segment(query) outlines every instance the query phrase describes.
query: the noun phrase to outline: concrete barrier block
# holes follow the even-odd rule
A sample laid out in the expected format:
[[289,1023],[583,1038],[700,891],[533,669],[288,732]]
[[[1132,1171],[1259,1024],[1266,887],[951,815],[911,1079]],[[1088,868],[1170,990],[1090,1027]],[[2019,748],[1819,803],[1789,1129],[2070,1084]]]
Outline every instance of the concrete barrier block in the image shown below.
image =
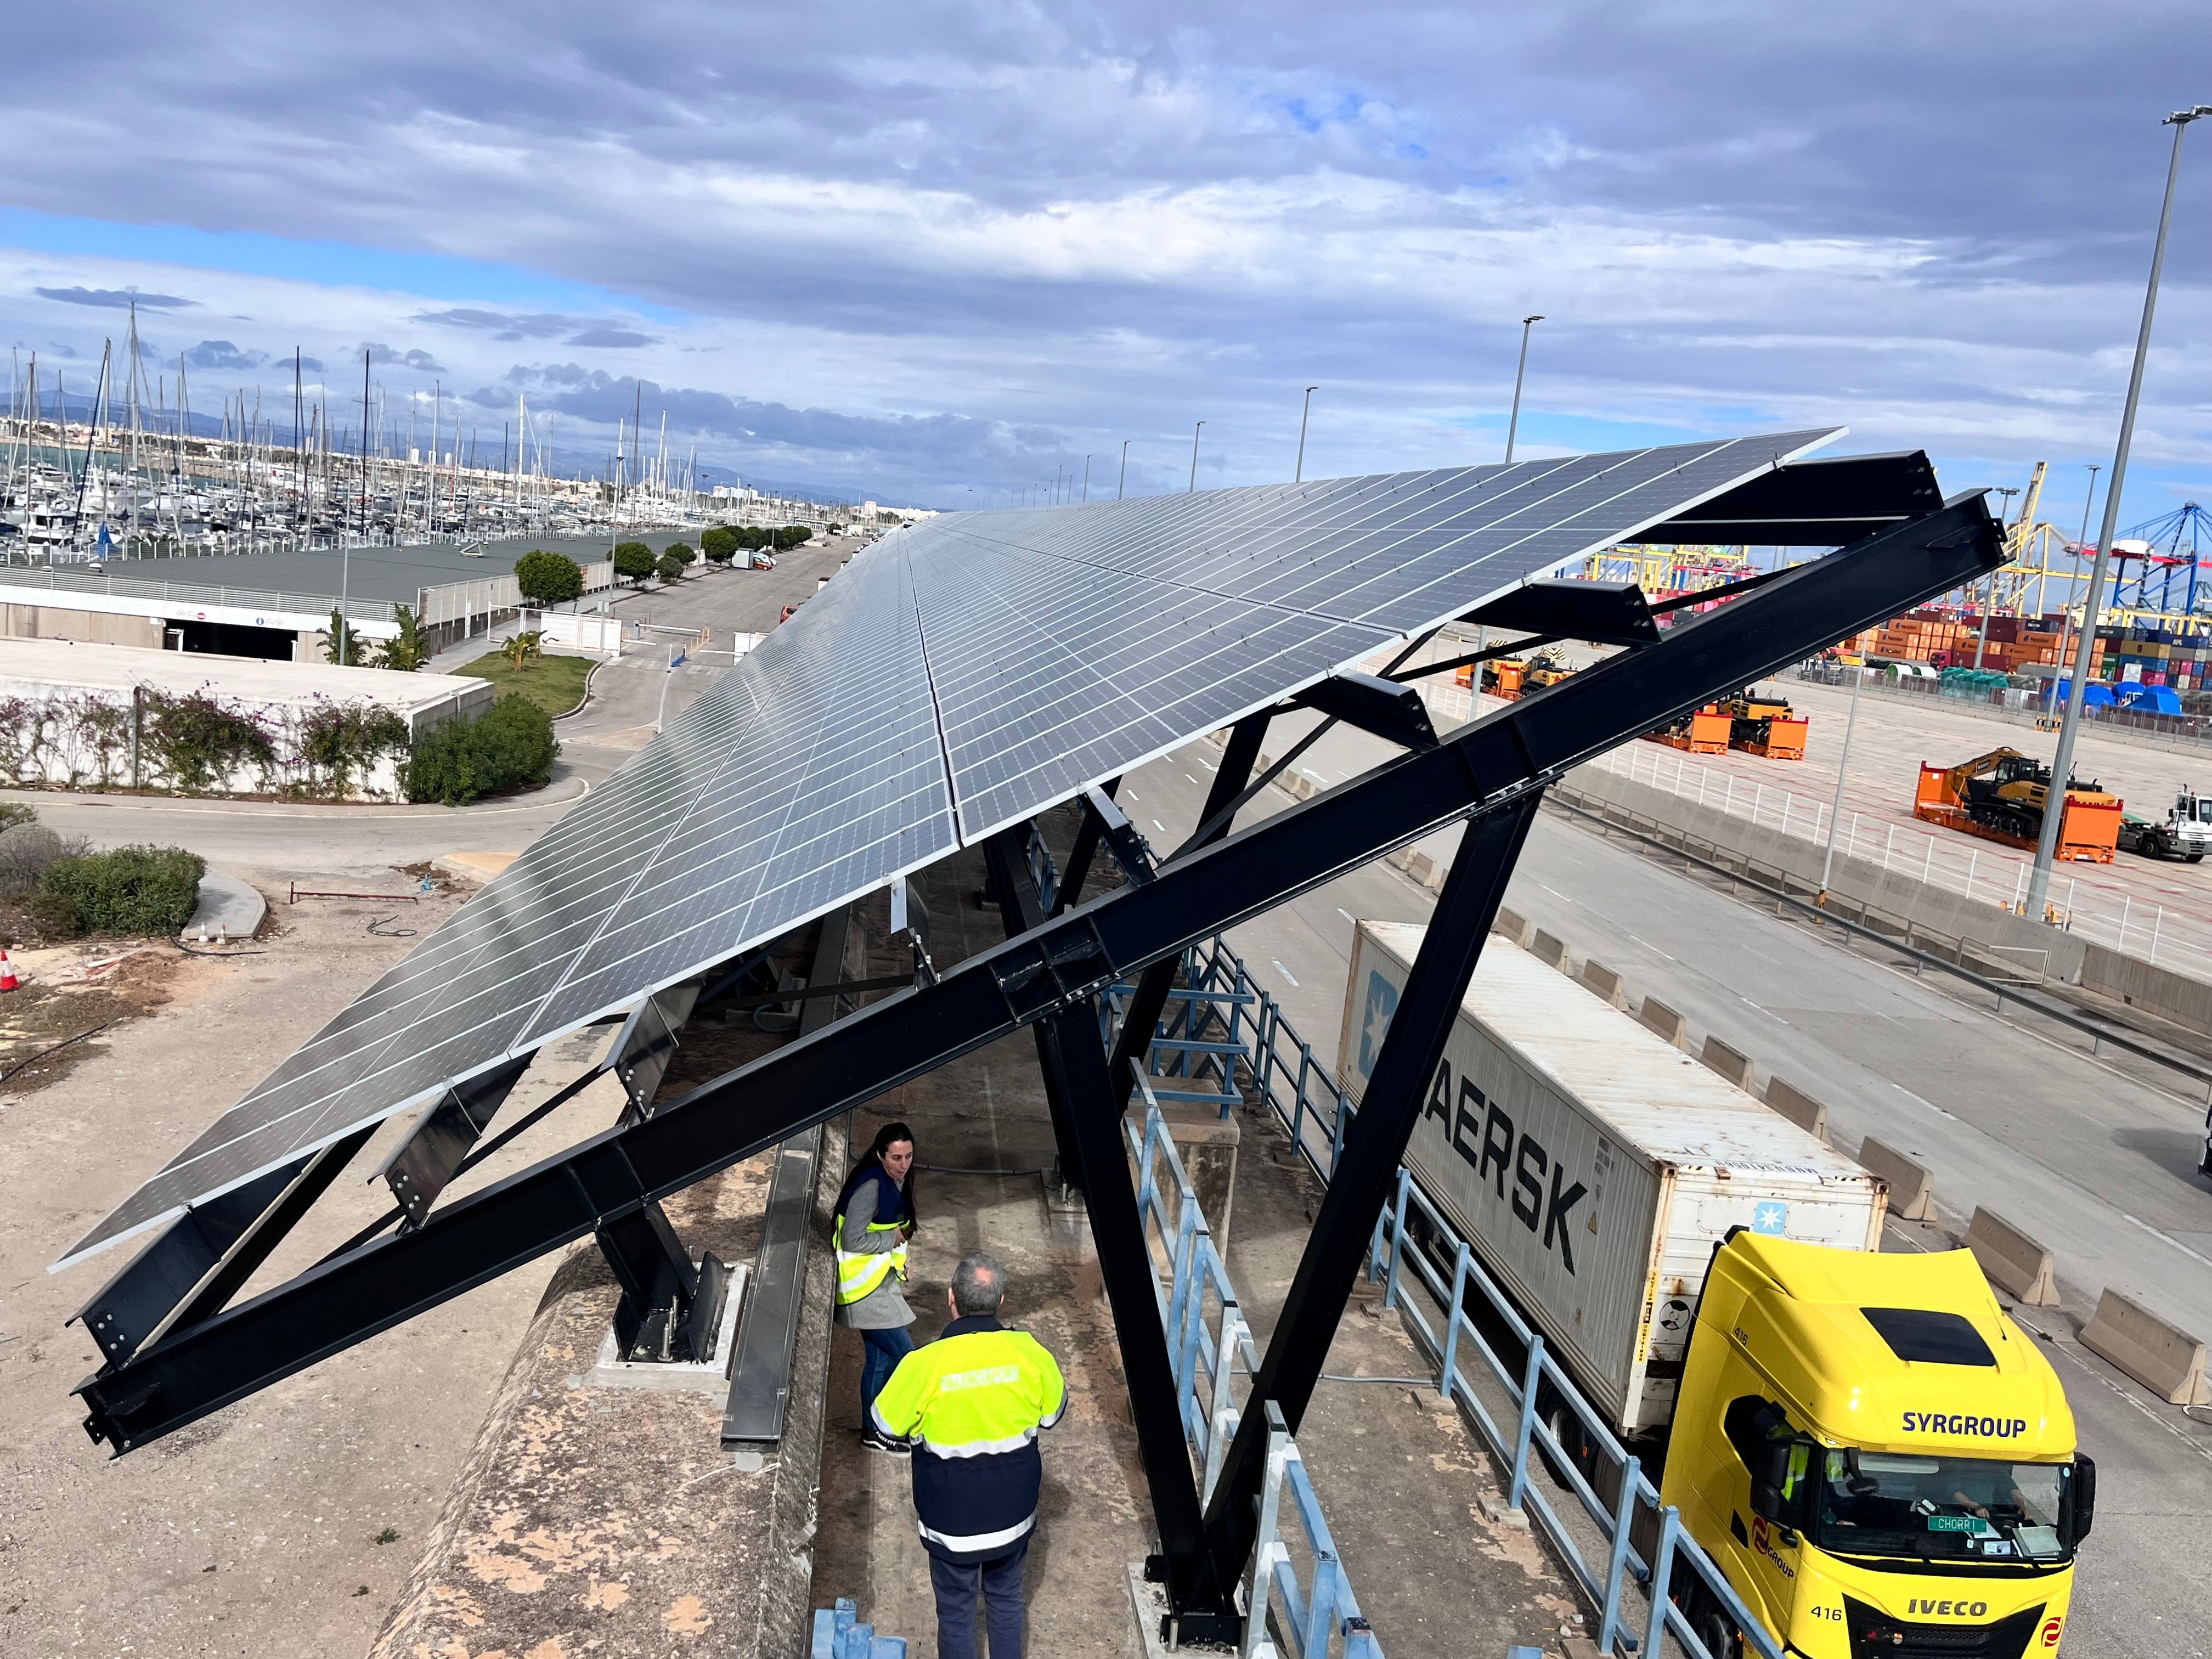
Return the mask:
[[1823,1141],[1828,1140],[1826,1107],[1777,1076],[1770,1076],[1763,1096],[1765,1103],[1784,1117]]
[[1568,954],[1563,941],[1545,931],[1539,928],[1534,934],[1530,951],[1542,961],[1563,972],[1572,974]]
[[1965,1242],[1992,1283],[2026,1306],[2056,1306],[2060,1302],[2054,1279],[2053,1253],[1988,1209],[1978,1207],[1974,1211]]
[[1526,918],[1510,909],[1502,908],[1497,912],[1492,931],[1504,935],[1516,945],[1526,946],[1529,934],[1529,924]]
[[2212,1386],[2208,1386],[2206,1352],[2204,1342],[2157,1317],[2130,1297],[2108,1288],[2102,1295],[2094,1316],[2081,1333],[2081,1343],[2172,1404],[2212,1405]]
[[1416,851],[1407,854],[1405,870],[1411,878],[1425,885],[1434,885],[1436,879],[1436,864],[1427,854]]
[[1889,1213],[1904,1219],[1923,1220],[1933,1219],[1932,1175],[1925,1167],[1870,1135],[1864,1139],[1856,1159],[1868,1171],[1884,1180],[1889,1185]]
[[1615,1007],[1625,1006],[1625,1000],[1622,980],[1618,974],[1592,958],[1584,963],[1580,975],[1583,984],[1595,994]]
[[1699,1055],[1701,1063],[1746,1092],[1753,1092],[1753,1066],[1750,1060],[1716,1036],[1708,1035]]
[[1638,1014],[1639,1021],[1676,1048],[1686,1048],[1688,1041],[1686,1024],[1684,1017],[1655,997],[1646,995]]

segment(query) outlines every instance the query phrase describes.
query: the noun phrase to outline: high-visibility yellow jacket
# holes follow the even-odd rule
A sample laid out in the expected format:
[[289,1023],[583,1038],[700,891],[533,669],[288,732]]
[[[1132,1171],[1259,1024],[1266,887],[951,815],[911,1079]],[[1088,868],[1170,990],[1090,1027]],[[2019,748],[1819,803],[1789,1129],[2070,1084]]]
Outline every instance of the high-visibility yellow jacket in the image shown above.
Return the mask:
[[1042,1472],[1037,1433],[1060,1421],[1067,1403],[1065,1382],[1052,1353],[1028,1333],[1006,1328],[989,1315],[961,1316],[948,1326],[938,1340],[906,1355],[880,1392],[873,1407],[874,1427],[887,1437],[914,1441],[913,1476],[918,1528],[927,1548],[956,1559],[988,1560],[1015,1549],[1034,1528]]
[[836,1300],[841,1308],[860,1303],[876,1290],[895,1272],[902,1282],[907,1277],[908,1252],[903,1239],[886,1249],[857,1251],[848,1248],[846,1212],[857,1188],[872,1181],[876,1188],[873,1216],[865,1229],[872,1242],[878,1235],[896,1233],[910,1215],[902,1191],[878,1165],[857,1171],[839,1199],[833,1230],[838,1280]]

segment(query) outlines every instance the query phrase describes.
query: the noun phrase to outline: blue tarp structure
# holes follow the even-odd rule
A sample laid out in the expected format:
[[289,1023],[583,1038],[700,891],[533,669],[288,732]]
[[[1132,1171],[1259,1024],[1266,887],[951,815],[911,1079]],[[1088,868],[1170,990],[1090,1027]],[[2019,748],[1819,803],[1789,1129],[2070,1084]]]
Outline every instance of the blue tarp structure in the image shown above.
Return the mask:
[[2124,707],[2143,712],[2179,715],[2183,711],[2178,694],[2171,687],[2129,684],[2122,689],[2119,701]]

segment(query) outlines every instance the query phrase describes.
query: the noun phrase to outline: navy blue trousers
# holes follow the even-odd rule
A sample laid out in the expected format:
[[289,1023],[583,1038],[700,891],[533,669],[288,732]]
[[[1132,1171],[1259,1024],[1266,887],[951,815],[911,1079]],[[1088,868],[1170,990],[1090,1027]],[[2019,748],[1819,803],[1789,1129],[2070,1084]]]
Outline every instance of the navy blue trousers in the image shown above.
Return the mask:
[[980,1659],[977,1644],[976,1605],[979,1594],[985,1604],[989,1659],[1023,1659],[1024,1611],[1023,1579],[1030,1535],[1026,1535],[1006,1555],[980,1562],[953,1562],[930,1551],[931,1574],[938,1611],[938,1659]]

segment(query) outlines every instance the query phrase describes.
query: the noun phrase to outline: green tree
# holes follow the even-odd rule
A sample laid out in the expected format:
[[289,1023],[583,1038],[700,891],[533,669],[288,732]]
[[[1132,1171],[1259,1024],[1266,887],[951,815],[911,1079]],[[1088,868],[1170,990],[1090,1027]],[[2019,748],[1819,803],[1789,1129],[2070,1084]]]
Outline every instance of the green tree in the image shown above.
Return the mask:
[[729,527],[718,526],[708,528],[702,532],[700,544],[702,551],[707,560],[716,564],[725,564],[733,558],[740,545],[737,532]]
[[420,621],[411,608],[396,605],[393,616],[400,631],[394,638],[383,643],[375,665],[388,670],[398,672],[418,672],[428,663],[432,653],[422,632]]
[[517,632],[500,647],[508,659],[515,673],[521,672],[528,661],[542,655],[542,635],[539,631]]
[[789,525],[774,532],[774,546],[780,550],[793,549],[803,544],[811,538],[812,531],[808,526]]
[[619,544],[613,549],[612,558],[617,576],[623,580],[637,586],[653,574],[656,562],[654,555],[647,544],[638,541],[629,541]]
[[691,546],[680,541],[670,544],[664,551],[663,557],[677,557],[684,566],[688,567],[696,560],[697,555]]
[[660,556],[655,568],[655,573],[663,585],[672,584],[680,579],[685,568],[686,562],[672,549]]
[[576,562],[562,554],[532,550],[516,562],[514,573],[523,598],[540,609],[576,599],[583,591],[582,570]]
[[334,605],[329,622],[325,651],[326,661],[335,665],[366,665],[367,650],[349,622],[342,619],[337,608]]

